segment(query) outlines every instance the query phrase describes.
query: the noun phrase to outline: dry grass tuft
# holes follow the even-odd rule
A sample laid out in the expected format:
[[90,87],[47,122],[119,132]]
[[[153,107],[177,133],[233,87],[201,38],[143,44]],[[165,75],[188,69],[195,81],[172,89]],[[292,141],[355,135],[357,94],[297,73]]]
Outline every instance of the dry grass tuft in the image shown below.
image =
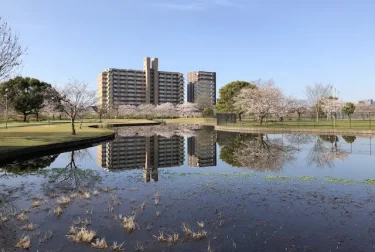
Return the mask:
[[77,220],[73,222],[75,225],[82,225],[86,226],[91,224],[91,220],[90,220],[86,218],[87,219],[81,219],[79,216]]
[[200,230],[197,232],[193,232],[191,237],[196,240],[200,240],[206,237],[207,236],[207,232],[204,230]]
[[54,209],[54,213],[56,216],[60,216],[63,212],[62,208],[59,206],[58,206]]
[[40,206],[40,201],[37,200],[32,203],[32,207],[35,208]]
[[96,232],[92,230],[84,228],[79,228],[81,229],[75,228],[74,227],[72,231],[72,226],[69,231],[69,233],[68,238],[75,242],[80,243],[78,242],[87,243],[91,243],[94,238],[96,234]]
[[77,228],[73,225],[72,225],[69,230],[68,233],[70,235],[76,234],[77,232]]
[[0,222],[7,222],[9,220],[8,217],[5,213],[0,213]]
[[171,234],[173,235],[168,235],[167,241],[169,244],[173,244],[177,242],[179,239],[179,234],[175,233]]
[[17,216],[17,220],[19,221],[23,221],[21,222],[28,220],[28,218],[23,212]]
[[71,193],[69,197],[72,199],[77,199],[81,197],[82,196],[78,193]]
[[142,244],[138,242],[137,242],[135,247],[135,251],[141,252],[145,251],[145,246]]
[[30,237],[28,236],[23,236],[18,242],[16,245],[17,248],[28,249],[29,249],[31,244]]
[[182,229],[185,234],[186,235],[190,237],[191,235],[192,237],[193,232],[188,224],[184,223],[182,225]]
[[93,248],[102,249],[106,249],[108,247],[106,242],[105,239],[105,238],[100,239],[98,238],[94,241],[96,242],[91,243],[91,245]]
[[128,231],[129,232],[131,232],[135,230],[136,224],[135,220],[135,216],[125,217],[123,217],[121,216],[120,220],[122,220],[124,229]]
[[201,229],[197,232],[194,232],[190,227],[188,224],[183,223],[182,225],[182,229],[186,236],[187,236],[196,240],[200,240],[206,237],[207,233],[205,230]]
[[32,223],[30,223],[28,224],[23,226],[22,229],[22,230],[29,231],[33,231],[34,230],[36,226]]
[[154,197],[154,201],[155,205],[158,205],[160,201],[160,195],[158,191]]
[[197,222],[198,225],[200,229],[203,229],[204,227],[204,223],[202,220],[201,222]]
[[146,203],[144,202],[143,202],[140,207],[140,208],[143,214],[143,211],[144,213]]
[[57,201],[58,204],[63,205],[68,205],[70,202],[70,198],[68,197],[64,197],[66,196],[62,197]]
[[113,242],[112,249],[114,251],[124,251],[125,249],[124,250],[123,245],[124,243],[118,245],[117,242]]
[[43,199],[44,198],[40,195],[38,195],[34,197],[33,200],[36,201],[42,201]]
[[164,235],[163,231],[159,231],[159,236],[155,236],[154,234],[154,236],[157,240],[157,241],[161,242],[165,242],[167,240]]
[[207,252],[213,252],[215,251],[211,248],[210,243],[209,241],[208,245]]
[[101,193],[97,190],[94,190],[93,193],[94,196],[97,196]]
[[83,194],[83,198],[88,199],[90,199],[91,196],[89,192],[84,192]]
[[115,189],[108,187],[104,187],[106,188],[102,188],[101,191],[109,193],[107,192],[111,192]]
[[56,193],[51,193],[47,196],[50,198],[56,198],[60,196]]

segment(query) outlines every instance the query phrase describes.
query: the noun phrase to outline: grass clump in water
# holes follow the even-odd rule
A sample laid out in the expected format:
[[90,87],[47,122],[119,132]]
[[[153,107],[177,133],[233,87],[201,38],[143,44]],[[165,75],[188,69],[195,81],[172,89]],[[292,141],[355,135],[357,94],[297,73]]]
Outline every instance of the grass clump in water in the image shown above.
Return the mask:
[[108,247],[106,242],[105,239],[105,238],[100,239],[98,238],[94,241],[96,242],[91,243],[91,245],[93,248],[102,249],[106,249]]
[[117,242],[113,242],[113,245],[111,246],[113,251],[124,251],[125,249],[124,250],[123,245],[124,243],[118,245]]
[[68,205],[70,202],[70,198],[68,197],[63,197],[61,198],[56,202],[60,205]]
[[72,240],[73,242],[82,243],[91,243],[94,238],[96,234],[96,232],[90,229],[82,228],[79,229],[74,227],[71,227],[69,231],[69,233],[68,238]]
[[22,229],[22,230],[29,231],[33,231],[35,229],[35,225],[33,223],[29,223],[29,224],[23,226]]
[[124,229],[128,231],[129,233],[135,230],[136,224],[135,220],[135,216],[125,217],[120,216],[120,220],[122,221]]
[[28,249],[29,249],[31,244],[30,237],[28,236],[23,236],[18,242],[16,245],[17,248]]

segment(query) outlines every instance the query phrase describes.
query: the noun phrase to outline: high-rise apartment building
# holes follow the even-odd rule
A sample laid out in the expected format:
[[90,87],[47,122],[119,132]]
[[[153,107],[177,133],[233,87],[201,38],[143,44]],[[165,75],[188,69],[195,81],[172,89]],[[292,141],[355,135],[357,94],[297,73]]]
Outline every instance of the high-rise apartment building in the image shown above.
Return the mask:
[[197,98],[201,96],[207,98],[211,101],[212,106],[216,105],[216,72],[196,71],[194,72],[190,72],[188,73],[187,96],[187,101],[192,103],[196,102]]
[[98,79],[98,87],[99,105],[113,106],[114,105],[129,105],[152,104],[156,105],[169,102],[175,104],[180,104],[184,102],[184,78],[182,73],[159,71],[158,60],[156,57],[151,59],[148,57],[144,59],[143,70],[122,69],[110,68],[99,74]]

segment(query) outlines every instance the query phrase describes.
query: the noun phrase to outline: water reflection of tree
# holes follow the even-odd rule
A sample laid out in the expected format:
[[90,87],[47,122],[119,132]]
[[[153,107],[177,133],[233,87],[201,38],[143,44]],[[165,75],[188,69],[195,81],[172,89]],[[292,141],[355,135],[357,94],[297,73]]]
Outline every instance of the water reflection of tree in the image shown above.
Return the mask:
[[33,159],[24,161],[17,162],[13,164],[5,166],[3,169],[4,169],[6,173],[10,173],[19,175],[23,175],[31,173],[36,171],[40,169],[43,169],[50,166],[56,159],[56,158],[60,155],[56,154],[54,155],[50,155]]
[[307,160],[309,165],[315,165],[318,167],[334,167],[334,160],[340,160],[342,161],[348,157],[348,153],[346,151],[342,150],[339,144],[339,140],[338,136],[332,135],[321,135],[317,136],[308,156],[307,155]]
[[87,169],[80,169],[77,165],[76,160],[83,160],[91,156],[90,155],[87,149],[82,149],[84,150],[72,151],[67,154],[68,158],[68,163],[65,168],[55,168],[51,170],[51,174],[49,176],[49,180],[46,186],[45,186],[48,192],[59,192],[76,191],[86,189],[93,187],[98,179],[97,174],[93,170]]
[[356,136],[342,136],[342,137],[345,141],[345,142],[350,144],[350,153],[352,153],[352,145],[355,141],[356,140]]
[[283,166],[294,161],[295,159],[295,153],[297,149],[283,141],[283,138],[268,138],[268,136],[264,134],[247,134],[245,135],[239,135],[228,142],[221,148],[220,157],[221,159],[232,166],[243,167],[260,171],[277,171],[282,170]]

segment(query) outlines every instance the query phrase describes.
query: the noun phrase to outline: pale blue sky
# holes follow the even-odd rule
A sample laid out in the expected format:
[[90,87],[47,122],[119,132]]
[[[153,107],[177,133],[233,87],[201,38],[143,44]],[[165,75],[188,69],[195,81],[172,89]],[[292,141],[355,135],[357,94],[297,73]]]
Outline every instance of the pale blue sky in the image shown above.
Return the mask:
[[21,74],[34,77],[59,85],[72,77],[89,82],[92,88],[96,88],[98,73],[109,67],[122,68],[142,69],[142,61],[145,56],[158,57],[161,70],[182,72],[186,77],[186,72],[196,70],[217,71],[218,88],[233,80],[273,79],[288,94],[304,98],[304,86],[318,82],[331,83],[339,89],[342,97],[348,100],[375,98],[375,1],[371,0],[201,0],[124,0],[120,1],[72,0],[57,1],[33,0],[0,0],[0,15],[8,21],[19,34],[24,45],[28,45],[28,53]]

